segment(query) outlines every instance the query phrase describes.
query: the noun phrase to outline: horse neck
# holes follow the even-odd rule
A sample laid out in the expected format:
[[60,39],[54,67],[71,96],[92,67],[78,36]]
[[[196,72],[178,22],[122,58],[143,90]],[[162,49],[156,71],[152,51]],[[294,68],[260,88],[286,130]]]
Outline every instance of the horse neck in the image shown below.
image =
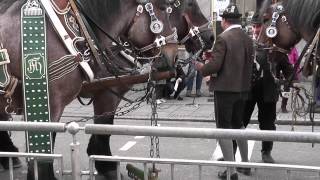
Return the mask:
[[[135,8],[130,8],[132,5],[132,1],[130,5],[129,1],[125,3],[122,1],[120,1],[122,7],[116,19],[112,16],[106,17],[104,20],[105,23],[102,26],[102,27],[106,33],[107,33],[115,39],[119,39],[119,36],[123,35],[129,27],[129,26],[135,15]],[[99,30],[95,28],[98,39],[102,39],[104,41],[100,41],[104,47],[108,47],[112,45],[112,41],[109,37],[108,39],[105,34]]]
[[314,31],[309,31],[311,30],[307,31],[306,29],[301,28],[301,30],[299,30],[300,33],[303,39],[308,42],[312,40],[314,37],[314,35],[317,33]]

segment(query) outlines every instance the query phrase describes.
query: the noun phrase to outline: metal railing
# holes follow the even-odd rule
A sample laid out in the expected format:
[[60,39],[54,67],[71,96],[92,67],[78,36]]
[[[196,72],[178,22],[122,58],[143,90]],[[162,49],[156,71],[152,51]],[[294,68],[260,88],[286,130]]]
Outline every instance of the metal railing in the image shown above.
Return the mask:
[[[129,125],[85,125],[84,131],[88,134],[103,134],[120,135],[143,136],[175,137],[180,138],[195,138],[218,139],[244,139],[248,140],[271,141],[289,142],[312,143],[320,143],[320,133],[316,132],[300,132],[278,131],[245,130],[225,129],[201,128],[173,127],[127,126]],[[203,166],[219,166],[228,167],[228,172],[230,167],[243,167],[252,168],[256,171],[261,168],[270,169],[285,169],[287,172],[287,179],[290,180],[291,171],[301,171],[316,172],[320,180],[320,167],[282,164],[252,163],[243,162],[211,161],[176,159],[139,158],[125,157],[99,156],[90,156],[90,163],[89,167],[91,180],[95,180],[93,173],[93,166],[95,161],[113,161],[117,162],[117,176],[118,180],[121,180],[119,166],[120,168],[120,162],[131,162],[142,163],[144,167],[143,174],[144,172],[144,180],[148,180],[148,171],[147,164],[170,164],[171,168],[170,179],[174,180],[174,164],[189,165],[198,165],[199,174],[199,180],[203,179],[201,171]],[[258,180],[260,178],[256,175],[254,179]],[[229,180],[230,176],[226,177]]]
[[[287,179],[290,180],[290,171],[298,171],[313,172],[317,173],[317,178],[320,179],[320,167],[310,166],[295,165],[281,164],[259,163],[241,162],[219,161],[203,160],[192,160],[180,159],[150,158],[132,157],[110,156],[105,156],[92,155],[90,158],[89,171],[90,169],[90,180],[94,180],[95,178],[93,173],[94,171],[94,161],[108,161],[117,162],[117,179],[119,180],[121,179],[120,170],[120,162],[127,162],[138,163],[143,164],[144,180],[148,180],[148,164],[170,164],[170,180],[174,180],[175,175],[174,171],[175,165],[185,165],[198,166],[198,179],[201,180],[203,179],[202,175],[202,171],[204,166],[227,167],[239,167],[252,168],[256,173],[260,169],[270,169],[274,170],[285,169],[287,172]],[[255,176],[255,180],[259,180],[259,176]]]
[[32,153],[9,152],[0,152],[0,157],[8,157],[9,159],[9,176],[10,180],[14,180],[13,163],[12,158],[17,157],[22,157],[30,159],[32,159],[34,167],[34,170],[35,180],[39,180],[38,173],[38,161],[43,160],[57,160],[58,166],[57,175],[59,180],[63,180],[63,170],[64,172],[63,163],[63,156],[60,154],[50,154]]
[[59,168],[57,172],[59,179],[63,179],[63,175],[71,175],[73,180],[80,180],[83,175],[89,175],[91,179],[95,178],[94,161],[114,161],[118,162],[118,179],[120,179],[120,162],[133,162],[142,163],[146,174],[147,164],[169,164],[171,168],[171,179],[174,179],[174,172],[175,164],[188,165],[193,165],[198,166],[199,172],[199,179],[202,178],[201,172],[203,166],[244,167],[249,167],[255,169],[265,168],[268,169],[283,169],[287,170],[289,180],[291,171],[303,171],[316,172],[320,179],[320,167],[279,164],[249,163],[210,161],[179,159],[146,158],[95,156],[90,156],[89,171],[82,171],[80,167],[80,144],[77,140],[76,136],[79,131],[83,131],[87,134],[104,134],[121,135],[144,136],[174,137],[179,138],[195,138],[218,139],[242,139],[264,141],[298,142],[303,143],[320,143],[320,133],[316,132],[300,132],[278,131],[243,130],[234,130],[207,128],[170,127],[131,126],[125,125],[97,125],[89,124],[82,126],[74,122],[69,124],[61,123],[38,123],[16,122],[6,122],[0,121],[0,131],[26,131],[67,132],[73,136],[73,141],[70,146],[71,162],[72,170],[64,170],[63,165],[63,159],[62,155],[58,154],[19,153],[8,153],[4,152],[0,153],[0,157],[9,157],[9,166],[10,180],[13,180],[13,176],[12,157],[25,157],[34,159],[35,179],[38,180],[37,171],[38,161],[44,159],[53,159],[58,160]]
[[[35,180],[39,180],[38,173],[38,161],[43,160],[57,160],[58,164],[58,168],[57,173],[58,179],[61,180],[63,179],[63,156],[60,154],[53,154],[31,153],[9,152],[0,152],[0,157],[8,157],[9,159],[9,176],[10,180],[14,180],[13,171],[13,162],[12,158],[17,157],[24,157],[30,160],[32,160],[34,167],[34,176]],[[0,131],[27,131],[48,132],[64,132],[67,130],[66,125],[65,123],[40,123],[36,122],[32,123],[28,122],[12,122],[0,121]]]

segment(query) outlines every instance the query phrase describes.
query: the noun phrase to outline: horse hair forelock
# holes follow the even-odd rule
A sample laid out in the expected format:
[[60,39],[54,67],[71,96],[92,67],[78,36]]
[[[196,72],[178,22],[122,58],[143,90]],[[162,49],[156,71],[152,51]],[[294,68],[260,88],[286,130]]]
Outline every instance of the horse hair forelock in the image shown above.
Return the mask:
[[283,3],[286,13],[290,18],[290,23],[291,23],[296,27],[303,27],[307,28],[310,32],[315,32],[316,30],[313,23],[314,17],[317,12],[319,12],[320,8],[320,0],[285,0]]

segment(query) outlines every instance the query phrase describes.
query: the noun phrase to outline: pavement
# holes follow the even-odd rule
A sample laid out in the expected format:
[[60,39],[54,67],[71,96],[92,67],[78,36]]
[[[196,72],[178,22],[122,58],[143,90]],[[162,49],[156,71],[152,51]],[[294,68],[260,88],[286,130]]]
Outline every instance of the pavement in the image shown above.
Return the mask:
[[[167,99],[162,103],[158,105],[157,114],[158,112],[158,121],[181,121],[210,122],[214,121],[214,106],[213,97],[209,97],[209,92],[207,87],[205,83],[203,83],[202,88],[202,97],[197,97],[193,94],[194,97],[185,97],[185,90],[181,92],[181,96],[184,100]],[[291,95],[287,105],[288,113],[282,113],[280,108],[281,104],[281,97],[277,104],[277,119],[276,123],[280,125],[280,124],[289,125],[295,124],[300,125],[311,125],[309,114],[306,113],[308,107],[305,103],[302,108],[301,104],[295,104],[300,106],[297,113],[304,116],[297,116],[294,119],[291,100]],[[93,116],[92,106],[84,106],[80,104],[76,99],[69,105],[68,105],[63,114],[63,117],[66,117],[74,119],[81,118],[89,118]],[[139,108],[136,109],[124,115],[114,117],[117,119],[148,120],[151,116],[151,105],[145,102],[140,104]],[[143,96],[143,93],[128,92],[125,97],[130,99],[134,99],[139,96]],[[252,115],[252,124],[257,124],[258,109],[256,107]],[[320,114],[315,114],[315,125],[319,125]],[[310,89],[310,82],[304,82],[300,84],[307,88],[305,89]],[[123,101],[120,105],[121,108],[126,102]],[[124,108],[120,111],[125,111],[130,108]],[[305,96],[300,91],[306,102]],[[141,87],[141,84],[136,86]]]
[[[208,96],[209,93],[204,83],[201,97],[185,97],[185,90],[181,94],[183,101],[173,100],[166,100],[166,102],[159,104],[157,110],[159,123],[161,126],[178,127],[195,127],[199,128],[206,127],[211,127],[215,129],[213,103],[213,98]],[[215,154],[217,149],[216,140],[212,139],[166,138],[161,138],[160,142],[161,154],[161,158],[208,160],[212,159]],[[277,163],[286,164],[317,166],[320,160],[318,154],[320,146],[316,146],[306,143],[291,143],[275,142],[274,149],[272,153]],[[111,148],[113,155],[133,157],[148,157],[150,148],[150,137],[112,136],[111,143]],[[139,125],[150,126],[151,106],[144,101],[138,108],[122,116],[116,117],[115,124],[124,125]],[[93,111],[92,105],[88,106],[83,106],[76,100],[66,107],[62,117],[61,122],[77,121],[82,125],[85,123],[92,123]],[[64,155],[64,169],[71,170],[70,144],[73,140],[71,136],[67,133],[58,133],[56,138],[55,153]],[[313,129],[309,126],[291,126],[292,120],[292,111],[290,108],[290,100],[288,104],[289,113],[280,113],[280,100],[277,106],[277,130],[286,131],[291,131],[293,127],[295,131],[309,132]],[[241,175],[240,179],[244,180],[259,179],[273,180],[286,179],[287,172],[282,170],[259,169],[259,171],[255,171],[252,176],[247,176]],[[89,135],[79,132],[76,139],[80,142],[80,151],[79,162],[82,170],[88,170],[88,158],[86,155],[86,147],[89,139]],[[191,180],[198,179],[197,174],[198,167],[182,166],[176,166],[175,179],[182,180]],[[250,162],[261,162],[260,148],[261,150],[260,142],[251,141],[249,149],[250,157]],[[291,172],[291,179],[298,180],[314,180],[319,179],[319,174],[313,173]],[[24,132],[12,132],[12,139],[21,152],[25,151],[25,139]],[[217,180],[217,176],[218,171],[224,169],[220,167],[203,168],[203,179],[208,180]],[[24,167],[14,170],[14,180],[26,180],[27,167],[25,162],[22,158]],[[170,179],[170,167],[161,165],[160,179]],[[257,115],[257,110],[256,108],[252,116],[253,121],[249,126],[250,129],[259,129],[256,123]],[[139,93],[127,92],[126,98],[134,99],[143,93]],[[309,123],[308,116],[304,117],[299,117],[296,122],[303,124]],[[10,174],[7,171],[0,173],[0,180],[8,180]],[[121,172],[126,175],[125,164],[121,165]],[[14,116],[14,121],[20,121],[22,116]],[[319,113],[315,117],[316,122],[319,122]],[[67,176],[64,180],[72,180],[71,176]],[[122,102],[119,106],[123,106],[126,102]],[[57,170],[57,163],[53,165]],[[85,175],[82,179],[89,179]],[[303,84],[308,87],[308,82]],[[314,131],[319,131],[316,126]],[[143,85],[137,85],[138,88]],[[127,147],[131,144],[133,146]]]

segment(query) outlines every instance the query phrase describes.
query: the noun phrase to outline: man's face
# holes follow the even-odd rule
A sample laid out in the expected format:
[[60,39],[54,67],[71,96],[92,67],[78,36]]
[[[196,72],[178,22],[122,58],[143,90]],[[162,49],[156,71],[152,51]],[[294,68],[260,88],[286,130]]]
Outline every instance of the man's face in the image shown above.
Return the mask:
[[261,24],[253,24],[252,27],[253,34],[255,37],[259,36],[262,26]]

